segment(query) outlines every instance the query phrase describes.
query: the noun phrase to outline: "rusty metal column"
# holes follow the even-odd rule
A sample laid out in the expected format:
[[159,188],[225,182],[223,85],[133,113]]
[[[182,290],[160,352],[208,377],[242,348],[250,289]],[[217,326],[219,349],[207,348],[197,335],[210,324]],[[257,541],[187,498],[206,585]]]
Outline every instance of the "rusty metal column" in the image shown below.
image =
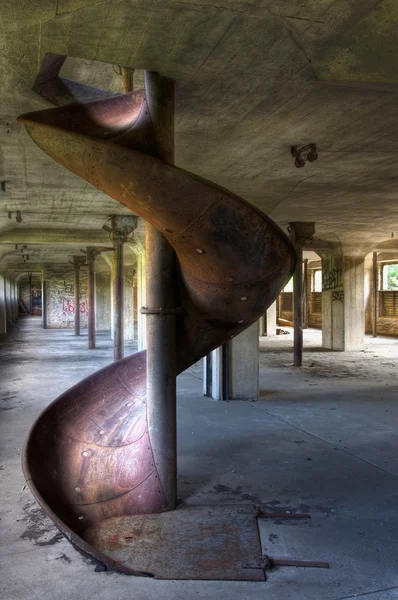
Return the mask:
[[296,246],[297,257],[297,261],[293,279],[294,314],[294,366],[302,367],[303,351],[303,293],[302,295],[303,287],[302,249],[300,246]]
[[379,284],[378,277],[378,267],[377,263],[378,253],[373,251],[373,270],[372,268],[373,276],[373,338],[377,338],[377,315],[378,293]]
[[29,308],[29,314],[32,315],[33,306],[32,297],[32,273],[28,273],[29,281],[29,305],[28,310]]
[[113,331],[114,337],[114,361],[118,361],[124,357],[124,286],[123,273],[124,269],[123,252],[124,243],[122,238],[116,234],[113,235],[113,244],[114,248],[113,255],[114,281],[113,311],[114,317],[114,327]]
[[308,329],[308,259],[304,259],[303,266],[304,267],[303,272],[303,329]]
[[289,229],[292,240],[296,248],[297,260],[293,280],[294,314],[294,366],[301,367],[303,360],[303,246],[308,242],[312,241],[315,230],[315,223],[311,222],[294,222],[289,224]]
[[[165,496],[166,505],[165,509],[172,510],[176,507],[177,497],[176,421],[176,318],[178,310],[176,306],[175,277],[176,264],[174,251],[161,233],[147,223],[146,230],[146,302],[147,351],[147,404],[148,426],[159,484]],[[174,82],[153,72],[145,72],[145,83],[149,111],[156,141],[155,154],[169,164],[174,164]]]
[[95,306],[95,261],[102,251],[98,248],[88,246],[85,251],[87,259],[88,271],[88,349],[96,349],[96,338],[95,325],[96,321]]
[[73,256],[73,263],[75,275],[74,280],[74,298],[75,302],[74,323],[75,336],[80,336],[80,267],[85,264],[85,257],[78,255]]
[[114,361],[116,362],[124,357],[124,271],[123,250],[124,244],[127,240],[128,236],[137,226],[138,216],[133,216],[112,215],[111,226],[103,225],[103,229],[109,232],[113,247],[113,267],[111,271],[113,275],[113,331],[114,353]]
[[42,303],[42,321],[43,329],[47,329],[47,281],[46,281],[44,273],[43,272],[42,279],[42,295],[41,299]]

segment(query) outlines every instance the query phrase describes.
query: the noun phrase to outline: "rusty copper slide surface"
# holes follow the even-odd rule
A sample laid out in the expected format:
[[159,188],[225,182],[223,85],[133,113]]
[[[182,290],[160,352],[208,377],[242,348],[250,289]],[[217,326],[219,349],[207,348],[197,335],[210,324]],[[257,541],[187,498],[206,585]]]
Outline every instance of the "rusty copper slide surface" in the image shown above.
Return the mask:
[[167,579],[248,580],[265,581],[265,569],[252,569],[245,566],[262,555],[256,516],[256,508],[252,505],[237,505],[185,506],[173,511],[149,515],[142,515],[115,517],[92,526],[85,533],[85,539],[93,546],[114,559],[117,564],[132,567],[137,571],[144,573],[160,573],[162,578]]
[[[255,322],[275,299],[294,271],[295,251],[285,234],[265,215],[231,192],[181,169],[163,162],[156,157],[156,137],[151,126],[150,102],[146,92],[141,90],[105,100],[29,113],[20,119],[36,144],[59,163],[132,210],[162,232],[175,251],[178,263],[178,304],[183,309],[177,320],[177,364],[179,373]],[[25,450],[23,468],[28,483],[37,500],[60,529],[78,549],[112,567],[128,573],[139,574],[135,569],[118,563],[86,539],[86,532],[107,519],[159,512],[165,510],[165,501],[154,464],[146,417],[146,353],[141,352],[101,369],[63,394],[44,411],[32,428]]]

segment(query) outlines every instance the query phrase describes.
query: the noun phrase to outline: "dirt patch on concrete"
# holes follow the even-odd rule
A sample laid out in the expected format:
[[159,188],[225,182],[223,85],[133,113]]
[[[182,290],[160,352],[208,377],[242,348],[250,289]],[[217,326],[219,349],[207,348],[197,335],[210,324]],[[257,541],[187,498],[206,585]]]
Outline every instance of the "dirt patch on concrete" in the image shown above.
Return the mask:
[[38,546],[51,546],[59,542],[65,538],[57,529],[50,519],[46,515],[44,511],[34,502],[30,502],[23,506],[24,516],[21,520],[26,526],[26,528],[19,538],[28,540]]

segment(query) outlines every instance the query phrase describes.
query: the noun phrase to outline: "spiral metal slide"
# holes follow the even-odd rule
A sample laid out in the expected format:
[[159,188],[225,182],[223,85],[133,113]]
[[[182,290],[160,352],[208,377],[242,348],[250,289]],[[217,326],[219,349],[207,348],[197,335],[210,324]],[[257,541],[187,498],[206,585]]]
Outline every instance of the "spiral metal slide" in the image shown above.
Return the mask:
[[[287,237],[267,216],[233,193],[158,158],[156,132],[152,122],[156,105],[151,99],[150,78],[146,77],[145,89],[91,103],[54,108],[27,114],[20,118],[34,142],[56,161],[133,211],[161,232],[175,251],[177,259],[176,291],[179,305],[184,309],[177,318],[177,373],[181,372],[255,322],[275,299],[293,272],[295,264],[295,250]],[[96,526],[134,515],[165,514],[166,502],[158,479],[148,427],[146,405],[146,351],[135,354],[101,369],[62,394],[41,414],[30,432],[23,460],[23,470],[30,488],[39,504],[74,546],[107,567],[131,574],[146,574],[115,559],[107,550],[111,545],[100,546],[91,532]]]

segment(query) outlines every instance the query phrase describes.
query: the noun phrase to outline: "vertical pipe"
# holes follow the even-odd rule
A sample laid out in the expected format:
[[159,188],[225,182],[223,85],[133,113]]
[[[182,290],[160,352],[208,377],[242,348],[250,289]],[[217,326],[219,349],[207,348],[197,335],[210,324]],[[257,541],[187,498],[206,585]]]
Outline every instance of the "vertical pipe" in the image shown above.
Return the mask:
[[47,329],[47,282],[43,275],[42,282],[42,323],[43,329]]
[[11,286],[12,306],[12,318],[13,322],[16,322],[17,318],[17,313],[16,296],[17,298],[16,289],[16,283],[15,279],[11,279]]
[[89,253],[89,250],[87,254],[88,272],[88,349],[95,349],[96,345],[95,318],[95,255]]
[[113,245],[114,249],[113,254],[113,269],[114,273],[113,288],[113,304],[114,326],[113,334],[114,348],[114,361],[117,361],[123,358],[124,354],[124,289],[123,270],[124,266],[123,259],[123,242],[120,236],[114,233],[113,240]]
[[303,271],[303,329],[308,329],[308,259],[305,259],[303,263],[304,268]]
[[75,272],[75,278],[74,295],[75,305],[74,320],[74,324],[75,336],[80,336],[80,267],[76,264],[74,268]]
[[378,279],[378,268],[377,261],[378,253],[373,251],[373,338],[377,338],[377,313],[378,291],[379,284]]
[[134,88],[134,69],[131,69],[123,66],[121,67],[122,85],[122,90],[124,94],[130,92],[132,92]]
[[302,249],[300,246],[296,246],[297,258],[296,268],[295,269],[293,282],[294,296],[294,366],[298,367],[302,367],[303,349],[303,333],[302,328],[303,324],[302,319],[303,310],[302,279],[303,275],[302,262]]
[[[175,253],[163,235],[147,223],[146,230],[146,300],[149,312],[146,317],[147,337],[147,404],[148,426],[156,469],[165,498],[165,509],[171,510],[176,507],[177,495],[176,424],[176,334]],[[161,77],[156,73],[145,72],[145,85],[149,111],[156,141],[154,153],[170,165],[174,162],[174,85],[172,81]],[[151,314],[151,310],[161,308],[163,312]]]
[[20,298],[19,289],[19,284],[17,280],[15,280],[15,319],[18,320],[19,316],[19,296]]
[[150,226],[146,231],[147,263],[146,289],[148,310],[163,307],[163,314],[147,314],[146,320],[147,334],[147,403],[148,427],[156,468],[166,500],[166,508],[170,510],[175,508],[177,491],[176,468],[176,313],[167,311],[175,309],[174,282],[175,257],[167,241],[155,228]]
[[7,332],[7,328],[6,307],[5,283],[4,276],[0,274],[0,334]]
[[29,314],[32,315],[33,306],[32,297],[32,273],[29,273]]

